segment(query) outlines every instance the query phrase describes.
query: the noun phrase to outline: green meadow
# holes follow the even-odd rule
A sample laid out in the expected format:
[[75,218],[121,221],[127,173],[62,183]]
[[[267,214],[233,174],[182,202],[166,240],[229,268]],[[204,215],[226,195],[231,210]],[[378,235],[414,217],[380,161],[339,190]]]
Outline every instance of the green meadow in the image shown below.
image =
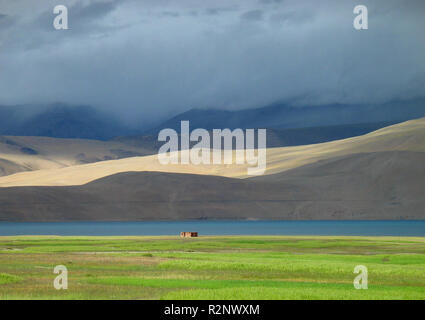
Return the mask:
[[[223,236],[182,239],[178,237],[90,237],[23,236],[19,237],[0,237],[0,299],[425,299],[425,238],[401,237],[333,237],[285,236]],[[52,284],[57,275],[52,272],[56,265],[65,265],[68,270],[68,290],[56,290]],[[352,283],[356,276],[353,272],[356,265],[365,265],[368,270],[368,289],[356,290]]]

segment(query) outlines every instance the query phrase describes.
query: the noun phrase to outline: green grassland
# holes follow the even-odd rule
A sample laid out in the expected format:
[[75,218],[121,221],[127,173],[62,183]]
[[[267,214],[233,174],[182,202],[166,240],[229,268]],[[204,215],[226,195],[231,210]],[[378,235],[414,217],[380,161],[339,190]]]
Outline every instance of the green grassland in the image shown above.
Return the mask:
[[[0,299],[425,299],[425,238],[401,237],[331,237],[287,236],[224,236],[183,239],[176,237],[89,237],[24,236],[20,237],[0,237]],[[369,286],[367,290],[356,290],[353,285],[355,265],[365,265],[368,269]],[[57,275],[52,272],[56,265],[65,265],[68,270],[68,290],[55,290],[52,284]]]

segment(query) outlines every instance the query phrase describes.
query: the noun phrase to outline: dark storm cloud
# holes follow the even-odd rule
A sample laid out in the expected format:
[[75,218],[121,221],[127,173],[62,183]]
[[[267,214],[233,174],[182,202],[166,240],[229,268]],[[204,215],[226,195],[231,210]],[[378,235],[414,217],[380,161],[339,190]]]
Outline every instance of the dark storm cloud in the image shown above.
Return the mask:
[[308,23],[308,22],[313,20],[316,13],[312,10],[305,10],[300,12],[298,11],[292,11],[284,12],[273,14],[270,15],[270,19],[271,23],[278,24],[292,24],[292,25]]
[[16,21],[16,19],[8,15],[0,13],[0,32],[5,29],[8,28],[12,27],[13,25]]
[[67,3],[68,13],[69,27],[65,34],[53,28],[53,21],[56,15],[52,12],[57,3],[55,3],[50,6],[40,7],[43,11],[33,15],[28,15],[28,19],[18,26],[16,33],[21,34],[30,31],[32,37],[9,37],[7,45],[10,50],[18,50],[21,52],[32,50],[41,49],[46,47],[57,46],[73,41],[77,42],[84,38],[91,37],[95,37],[99,38],[118,31],[126,27],[125,25],[117,25],[111,26],[105,24],[101,21],[117,8],[124,0],[110,0],[106,1],[96,1],[89,3],[81,1],[70,1]]
[[[72,5],[67,6],[69,15],[68,19],[72,22],[72,30],[79,30],[86,33],[91,32],[91,28],[96,27],[99,23],[99,21],[115,10],[119,4],[125,0],[112,0],[105,2],[94,2],[84,5],[82,1],[77,2]],[[57,30],[52,29],[52,22],[55,16],[52,10],[52,6],[37,17],[31,27],[36,28],[38,27],[53,33]]]
[[96,19],[102,18],[104,17],[117,8],[118,4],[123,3],[123,0],[112,0],[105,2],[93,2],[90,4],[85,6],[82,2],[78,2],[73,6],[69,8],[71,14],[70,15],[71,19],[73,19],[75,24],[77,25],[81,23],[92,23]]
[[177,12],[166,11],[161,14],[164,16],[170,17],[174,17],[176,18],[180,16],[181,15]]
[[250,10],[252,11],[248,11],[242,14],[241,17],[243,20],[247,20],[256,21],[262,20],[263,16],[263,11],[261,10]]
[[233,109],[260,106],[277,101],[293,101],[297,104],[315,105],[330,103],[354,103],[384,102],[399,99],[413,99],[425,96],[425,43],[423,33],[425,26],[425,0],[403,2],[398,0],[365,0],[361,2],[369,7],[369,30],[357,31],[353,29],[353,9],[360,1],[323,0],[319,1],[273,0],[106,0],[61,0],[69,9],[69,30],[53,30],[53,9],[58,0],[35,1],[31,0],[8,1],[0,0],[0,104],[46,103],[60,101],[72,104],[89,104],[114,111],[123,118],[155,118],[175,114],[193,107],[212,107]]
[[237,10],[237,6],[234,6],[230,7],[221,7],[207,8],[205,11],[207,15],[218,15],[226,12],[233,11]]
[[267,4],[271,4],[280,3],[284,1],[285,0],[259,0],[260,3]]

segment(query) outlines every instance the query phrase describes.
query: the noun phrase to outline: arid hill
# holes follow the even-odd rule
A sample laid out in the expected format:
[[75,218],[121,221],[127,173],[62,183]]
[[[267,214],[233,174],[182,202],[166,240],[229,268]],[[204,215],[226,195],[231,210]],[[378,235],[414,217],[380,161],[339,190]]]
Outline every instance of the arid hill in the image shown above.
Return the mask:
[[[425,152],[425,118],[422,118],[387,127],[362,136],[318,144],[302,146],[267,149],[267,166],[266,175],[284,172],[305,165],[332,158],[361,153],[396,151]],[[0,178],[0,187],[19,186],[55,186],[80,185],[118,173],[133,171],[152,171],[221,176],[239,178],[250,178],[247,174],[247,165],[183,165],[179,164],[173,165],[163,165],[158,162],[157,155],[139,157],[133,157],[117,160],[105,161],[69,167],[18,173]],[[86,150],[92,150],[88,146]]]
[[[137,220],[222,219],[412,219],[425,219],[425,118],[388,127],[360,137],[307,146],[268,149],[268,169],[264,176],[246,177],[246,166],[235,166],[181,165],[165,166],[158,163],[157,156],[134,157],[59,168],[18,173],[0,178],[0,221],[29,221],[116,220],[126,221]],[[52,140],[46,140],[38,146],[22,140],[12,140],[21,147],[28,147],[37,152],[48,149],[59,158],[60,153],[66,160],[72,156],[72,140],[61,146],[55,146]],[[102,154],[104,146],[95,143],[87,146],[87,154]],[[45,147],[51,141],[54,147]]]
[[425,153],[415,152],[395,151],[358,154],[329,159],[284,172],[259,178],[241,179],[214,176],[153,172],[127,172],[114,175],[79,186],[37,187],[20,187],[0,188],[0,220],[15,221],[60,221],[83,220],[117,221],[203,219],[286,219],[290,220],[319,219],[354,220],[381,219],[425,219],[424,207],[425,203]]
[[151,150],[145,149],[138,147],[134,147],[115,141],[104,141],[81,139],[66,139],[42,137],[28,137],[0,136],[0,176],[8,175],[19,172],[62,168],[75,165],[122,158],[129,157],[140,156],[155,153]]

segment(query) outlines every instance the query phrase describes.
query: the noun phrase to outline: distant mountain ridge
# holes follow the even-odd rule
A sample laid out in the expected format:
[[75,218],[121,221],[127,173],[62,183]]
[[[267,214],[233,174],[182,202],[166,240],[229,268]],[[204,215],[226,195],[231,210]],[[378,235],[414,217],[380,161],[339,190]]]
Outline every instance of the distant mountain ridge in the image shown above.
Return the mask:
[[[71,138],[107,140],[119,137],[143,136],[143,140],[152,144],[150,136],[156,138],[159,131],[165,128],[171,128],[179,131],[181,120],[189,120],[191,129],[202,128],[206,129],[265,128],[271,130],[270,140],[279,141],[268,146],[281,146],[323,142],[366,133],[384,126],[408,120],[420,118],[425,116],[425,100],[416,100],[412,101],[395,102],[378,105],[369,104],[361,105],[347,105],[335,104],[316,106],[297,107],[282,103],[277,103],[263,107],[233,111],[217,109],[192,109],[177,115],[150,129],[139,127],[130,127],[122,122],[115,116],[109,113],[87,105],[78,105],[74,106],[60,103],[46,105],[0,106],[0,135],[25,136],[41,136],[59,138]],[[304,137],[310,135],[310,138],[299,139],[293,137],[294,133]],[[280,130],[307,128],[300,132]],[[323,129],[327,127],[335,127],[331,129]]]
[[369,104],[365,105],[350,105],[334,104],[318,106],[304,107],[296,107],[281,103],[278,103],[259,108],[231,111],[215,109],[193,109],[182,113],[164,122],[158,126],[145,132],[147,134],[155,134],[165,128],[170,128],[176,130],[180,130],[180,122],[184,120],[189,120],[191,129],[202,128],[209,130],[228,128],[232,129],[237,128],[252,128],[285,129],[317,127],[334,126],[350,124],[385,122],[394,123],[424,117],[425,115],[425,100],[416,100],[414,101],[395,102],[378,105]]
[[90,106],[72,106],[64,104],[53,104],[44,107],[32,106],[0,106],[0,135],[27,136],[41,136],[59,138],[81,138],[88,139],[107,140],[120,135],[128,135],[134,133],[134,131],[126,127],[108,114]]
[[[382,128],[398,123],[400,121],[390,121],[386,122],[364,123],[329,126],[301,128],[281,129],[267,129],[267,138],[266,140],[268,148],[305,145],[320,143],[343,139],[363,135]],[[147,148],[153,150],[159,150],[160,146],[165,142],[159,142],[157,136],[152,134],[153,135],[141,135],[118,137],[113,140],[135,147]],[[192,147],[198,142],[190,142],[190,147]],[[257,138],[255,141],[255,146],[257,146]],[[179,132],[179,128],[175,131]],[[212,148],[212,140],[210,143]]]

